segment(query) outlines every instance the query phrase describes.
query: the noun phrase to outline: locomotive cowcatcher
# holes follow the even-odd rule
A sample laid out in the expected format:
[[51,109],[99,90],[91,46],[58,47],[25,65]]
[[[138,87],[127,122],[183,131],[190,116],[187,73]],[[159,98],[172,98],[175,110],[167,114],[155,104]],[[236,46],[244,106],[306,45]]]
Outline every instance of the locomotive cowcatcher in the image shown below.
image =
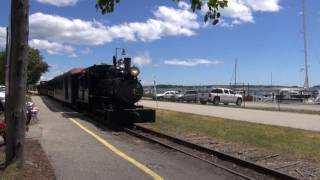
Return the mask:
[[114,126],[132,126],[134,123],[155,122],[155,110],[146,108],[135,104],[143,97],[143,88],[138,78],[140,72],[139,68],[131,65],[131,58],[125,57],[122,59],[118,59],[114,56],[112,65],[104,64],[96,65],[83,69],[79,68],[75,68],[49,81],[42,81],[38,87],[38,92],[42,95],[46,95],[76,108],[80,111],[85,111],[97,117],[104,124]]

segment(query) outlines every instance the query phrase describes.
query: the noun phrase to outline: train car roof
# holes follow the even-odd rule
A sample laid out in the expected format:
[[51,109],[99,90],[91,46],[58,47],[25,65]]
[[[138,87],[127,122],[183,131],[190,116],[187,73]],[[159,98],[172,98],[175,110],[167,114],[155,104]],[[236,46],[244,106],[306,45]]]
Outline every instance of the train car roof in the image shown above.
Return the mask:
[[69,71],[68,73],[75,74],[81,73],[83,69],[84,68],[81,68],[77,67],[79,68],[74,68]]
[[72,75],[77,74],[82,72],[83,68],[81,68],[77,67],[79,68],[74,68],[70,70],[69,71],[64,73],[60,75],[55,76],[53,79],[49,80],[50,81],[54,80],[55,79],[69,75]]

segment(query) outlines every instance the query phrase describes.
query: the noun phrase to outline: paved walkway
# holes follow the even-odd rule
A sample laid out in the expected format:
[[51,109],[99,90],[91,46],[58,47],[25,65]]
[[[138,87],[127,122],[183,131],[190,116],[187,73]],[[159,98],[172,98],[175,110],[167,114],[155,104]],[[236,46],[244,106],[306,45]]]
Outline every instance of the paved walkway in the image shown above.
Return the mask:
[[[287,104],[281,103],[280,105],[280,109],[285,109],[302,110],[315,111],[319,111],[320,113],[320,104],[303,104],[297,103]],[[243,102],[242,106],[250,107],[255,108],[278,108],[278,104],[276,103],[271,103],[253,102],[247,102],[244,104]]]
[[[86,117],[80,114],[74,112],[58,103],[47,98],[41,98],[35,95],[32,99],[40,109],[38,117],[39,121],[38,123],[30,127],[30,131],[27,134],[27,138],[34,138],[39,140],[51,163],[54,169],[57,179],[66,180],[127,180],[135,179],[139,180],[148,179],[152,179],[152,176],[136,166],[132,162],[132,160],[137,162],[149,169],[164,179],[205,179],[215,179],[219,180],[226,179],[235,179],[234,175],[206,163],[180,153],[152,144],[146,142],[124,133],[115,133],[96,126]],[[112,146],[119,150],[120,154],[115,153],[110,146],[108,149],[102,141],[106,141]],[[96,135],[95,137],[79,126],[77,123]],[[69,118],[63,117],[61,113],[68,114]],[[124,156],[132,158],[130,163]]]
[[75,125],[62,116],[60,112],[62,110],[48,109],[40,97],[33,97],[34,102],[40,109],[38,116],[39,124],[35,125],[27,136],[39,139],[42,146],[53,166],[57,179],[65,180],[106,179],[150,179],[147,175],[140,171],[130,164],[118,157],[96,141],[85,132],[81,130]]
[[[224,107],[204,105],[190,104],[179,103],[167,102],[158,102],[158,108],[163,109],[176,111],[197,114],[224,118],[243,121],[273,125],[289,127],[308,130],[320,131],[320,115],[312,115],[296,113],[276,112],[271,111],[255,110],[235,108]],[[139,102],[139,104],[149,107],[156,108],[156,103],[157,102],[153,101],[144,100]]]

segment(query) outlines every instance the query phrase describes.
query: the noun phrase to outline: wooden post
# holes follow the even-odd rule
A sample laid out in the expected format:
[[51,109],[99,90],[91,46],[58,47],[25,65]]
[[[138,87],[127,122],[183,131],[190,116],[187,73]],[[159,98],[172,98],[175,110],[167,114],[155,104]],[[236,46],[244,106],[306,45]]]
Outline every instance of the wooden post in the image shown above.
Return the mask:
[[17,163],[17,167],[23,167],[24,150],[25,128],[26,113],[25,100],[27,73],[27,61],[28,39],[28,29],[29,0],[11,0],[11,22],[10,31],[9,56],[9,63],[8,65],[9,71],[7,79],[8,81],[8,96],[6,104],[6,121],[7,125],[6,136],[7,140],[6,149],[6,166],[7,166],[15,162]]

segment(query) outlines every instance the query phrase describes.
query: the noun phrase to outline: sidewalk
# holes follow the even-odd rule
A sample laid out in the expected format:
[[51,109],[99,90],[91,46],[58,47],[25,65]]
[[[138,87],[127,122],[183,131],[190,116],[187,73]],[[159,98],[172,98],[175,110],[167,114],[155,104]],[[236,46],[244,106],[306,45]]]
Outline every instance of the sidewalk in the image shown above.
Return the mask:
[[73,180],[116,179],[126,180],[129,179],[150,179],[150,177],[126,161],[120,158],[110,151],[109,151],[102,145],[83,131],[62,116],[60,112],[54,112],[47,108],[40,97],[34,96],[33,100],[40,109],[40,111],[38,115],[39,123],[33,126],[27,134],[29,138],[35,138],[39,140],[51,163],[54,169],[57,179],[69,180]]

